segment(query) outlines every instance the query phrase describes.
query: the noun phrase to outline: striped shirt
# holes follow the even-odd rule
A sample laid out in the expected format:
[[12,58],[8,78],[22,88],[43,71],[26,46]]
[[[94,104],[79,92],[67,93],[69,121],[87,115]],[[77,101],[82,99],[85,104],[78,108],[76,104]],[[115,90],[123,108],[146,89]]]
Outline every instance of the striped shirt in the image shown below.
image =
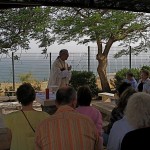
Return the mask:
[[41,122],[39,126],[37,127],[36,132],[36,140],[35,138],[36,146],[36,150],[100,150],[102,146],[100,143],[98,133],[96,128],[92,120],[91,120],[87,117],[75,111],[72,107],[65,105],[59,107],[56,113],[49,118]]

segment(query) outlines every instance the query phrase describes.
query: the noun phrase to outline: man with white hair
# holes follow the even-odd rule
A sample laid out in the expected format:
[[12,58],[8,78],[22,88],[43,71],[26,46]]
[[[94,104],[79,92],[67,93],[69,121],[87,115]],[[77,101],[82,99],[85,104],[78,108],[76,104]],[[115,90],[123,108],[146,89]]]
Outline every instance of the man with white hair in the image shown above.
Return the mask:
[[60,49],[59,55],[55,61],[54,62],[52,66],[51,72],[50,73],[50,77],[48,83],[48,88],[51,88],[53,86],[58,86],[58,88],[64,87],[68,86],[70,78],[71,78],[71,66],[68,65],[65,61],[68,59],[69,55],[68,50],[64,49],[62,49],[61,51]]

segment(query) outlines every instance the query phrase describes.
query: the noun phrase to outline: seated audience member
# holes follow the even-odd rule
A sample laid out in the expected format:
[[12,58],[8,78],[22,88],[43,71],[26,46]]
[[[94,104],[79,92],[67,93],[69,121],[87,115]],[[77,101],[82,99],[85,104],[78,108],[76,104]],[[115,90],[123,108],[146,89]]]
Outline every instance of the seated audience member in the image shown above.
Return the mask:
[[14,150],[34,150],[35,148],[34,143],[35,131],[36,127],[39,123],[41,121],[44,119],[49,117],[49,115],[45,112],[37,111],[33,109],[33,102],[35,99],[35,91],[31,84],[27,83],[23,83],[17,90],[16,95],[19,102],[22,106],[22,109],[19,111],[13,112],[6,115],[4,119],[5,119],[6,126],[11,130],[12,135],[11,148],[9,149]]
[[98,133],[96,128],[92,120],[86,116],[79,113],[75,111],[75,108],[77,104],[77,98],[76,91],[71,87],[65,87],[58,89],[58,90],[56,94],[56,105],[58,108],[55,114],[50,116],[49,118],[45,120],[37,127],[36,132],[36,140],[35,138],[36,144],[36,150],[96,150],[101,149],[102,145],[100,145],[100,141]]
[[118,96],[119,98],[116,103],[116,107],[112,110],[109,124],[108,125],[107,130],[105,130],[103,134],[104,144],[106,146],[108,141],[108,137],[111,129],[115,121],[117,121],[123,118],[124,114],[124,110],[126,106],[126,103],[123,102],[127,100],[125,98],[127,97],[122,96],[124,97],[121,97],[122,93],[128,88],[130,88],[128,87],[132,88],[130,83],[124,82],[123,82],[118,86],[117,90]]
[[118,112],[119,110],[123,117],[123,118],[115,122],[114,123],[110,131],[109,137],[108,139],[107,150],[120,150],[121,146],[121,143],[123,138],[126,133],[132,130],[133,130],[133,128],[128,122],[125,116],[124,117],[124,112],[127,104],[130,97],[131,96],[135,93],[137,92],[131,87],[130,87],[126,89],[122,94],[119,101],[118,106]]
[[9,150],[10,149],[11,139],[11,133],[10,129],[6,128],[6,126],[4,124],[3,117],[1,113],[0,115],[0,150]]
[[141,93],[141,92],[133,95],[129,100],[128,105],[127,103],[126,114],[125,112],[128,121],[136,130],[131,131],[126,134],[123,139],[121,145],[121,150],[148,150],[150,149],[150,145],[149,141],[150,137],[150,95],[145,93]]
[[91,118],[96,126],[97,129],[100,136],[102,142],[102,116],[100,112],[95,108],[91,106],[90,105],[92,98],[92,94],[90,88],[87,86],[83,86],[79,88],[77,92],[77,100],[78,108],[77,106],[76,111],[78,111],[78,112],[87,116]]
[[147,70],[141,70],[140,77],[141,75],[141,78],[138,83],[136,91],[137,90],[139,92],[143,92],[150,93],[150,84],[149,71]]
[[137,82],[134,77],[133,73],[129,72],[127,72],[126,77],[126,79],[124,81],[131,84],[131,85],[135,90],[137,87]]

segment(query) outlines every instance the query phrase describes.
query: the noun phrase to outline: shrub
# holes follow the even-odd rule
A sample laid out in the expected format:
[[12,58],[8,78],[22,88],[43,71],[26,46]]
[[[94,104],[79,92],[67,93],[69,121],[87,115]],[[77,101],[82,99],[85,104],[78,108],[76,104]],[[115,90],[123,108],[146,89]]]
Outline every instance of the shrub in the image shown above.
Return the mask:
[[70,81],[70,85],[72,86],[77,90],[80,86],[87,85],[89,86],[92,92],[93,96],[97,96],[99,91],[99,90],[96,84],[96,76],[92,73],[94,72],[80,71],[72,71],[72,76]]
[[130,69],[126,68],[124,68],[122,69],[117,72],[116,73],[115,78],[115,82],[116,88],[120,83],[121,82],[126,78],[126,73],[128,72],[132,72],[136,80],[138,81],[140,76],[140,69],[138,68],[134,68]]
[[140,79],[140,70],[146,70],[150,71],[150,66],[145,65],[145,66],[140,67],[142,68],[131,68],[133,69],[124,68],[118,71],[115,76],[115,82],[116,88],[120,83],[121,81],[122,83],[123,79],[127,78],[126,77],[126,73],[128,72],[132,72],[134,76],[137,81]]
[[18,75],[19,78],[22,83],[25,82],[29,82],[30,83],[35,80],[31,72],[27,73],[25,73]]
[[144,65],[146,66],[144,66],[140,69],[144,70],[148,70],[150,73],[150,66]]
[[21,82],[24,83],[22,82],[27,82],[31,83],[33,87],[36,91],[40,91],[41,89],[41,83],[38,81],[37,80],[32,74],[31,72],[27,73],[21,74],[17,77],[19,77]]

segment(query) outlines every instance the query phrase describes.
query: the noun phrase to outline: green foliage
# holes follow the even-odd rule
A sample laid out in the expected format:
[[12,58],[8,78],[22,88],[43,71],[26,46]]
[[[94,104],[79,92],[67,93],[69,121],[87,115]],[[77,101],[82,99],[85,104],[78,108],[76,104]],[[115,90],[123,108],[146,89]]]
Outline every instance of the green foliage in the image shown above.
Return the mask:
[[4,92],[3,91],[1,86],[1,82],[0,84],[0,93]]
[[146,70],[150,71],[150,66],[143,66],[140,68],[131,68],[133,69],[124,68],[120,70],[117,72],[116,73],[115,78],[115,82],[116,88],[120,83],[121,82],[126,78],[126,73],[128,72],[132,72],[134,76],[137,81],[140,79],[140,70]]
[[87,85],[89,86],[92,92],[93,96],[97,96],[99,91],[99,90],[96,84],[96,79],[95,75],[91,72],[83,71],[72,71],[72,76],[70,81],[70,85],[72,86],[77,90],[80,86]]
[[115,78],[115,82],[116,88],[125,78],[126,80],[126,73],[129,72],[133,73],[134,76],[137,81],[139,80],[140,76],[140,69],[138,68],[134,68],[130,69],[126,68],[124,68],[122,69],[117,72],[116,73]]
[[[64,7],[28,7],[24,8],[16,8],[3,10],[0,14],[0,54],[5,53],[6,55],[10,51],[16,51],[19,49],[23,50],[27,50],[30,48],[29,45],[31,38],[39,42],[39,47],[44,47],[42,54],[47,53],[47,46],[50,46],[55,40],[59,43],[63,43],[73,41],[83,44],[90,42],[96,42],[98,47],[98,52],[97,59],[100,63],[104,56],[106,59],[113,43],[117,41],[125,41],[126,44],[138,42],[140,46],[135,48],[135,50],[141,50],[141,46],[145,43],[142,39],[148,41],[149,37],[144,37],[147,35],[147,28],[150,26],[149,21],[149,15],[142,13],[136,13],[124,11],[116,10],[106,10],[98,9],[96,10],[90,9],[74,8]],[[103,88],[109,85],[104,83]],[[103,66],[107,66],[106,61]],[[105,73],[106,71],[106,67],[103,69]],[[100,70],[98,74],[101,74]],[[100,80],[103,82],[103,79]]]
[[31,83],[34,89],[38,91],[42,90],[41,89],[41,83],[34,78],[32,74],[33,73],[28,72],[30,73],[22,74],[19,75],[20,80],[22,83],[25,82]]
[[28,72],[30,73],[21,74],[17,77],[19,77],[21,82],[23,83],[24,82],[33,82],[35,80],[32,74],[33,73]]
[[[111,38],[113,42],[120,41],[125,41],[121,44],[125,43],[124,44],[129,46],[129,43],[137,43],[140,37],[140,43],[139,41],[140,48],[145,45],[142,44],[144,43],[146,44],[143,39],[146,39],[147,42],[149,37],[148,37],[145,31],[147,31],[147,27],[149,27],[150,26],[149,21],[149,15],[142,13],[136,13],[124,11],[116,10],[96,10],[88,9],[61,7],[55,8],[53,8],[53,13],[56,14],[52,16],[53,24],[53,33],[56,34],[56,38],[58,42],[63,43],[71,41],[76,41],[76,42],[84,44],[88,42],[94,42],[107,43]],[[136,47],[137,51],[140,52],[138,47]]]
[[150,71],[150,66],[146,66],[148,65],[144,66],[140,69],[145,70],[146,70]]
[[[50,40],[50,36],[49,32],[48,27],[50,27],[49,20],[50,22],[50,14],[49,16],[50,11],[50,7],[27,7],[25,8],[16,8],[3,10],[0,14],[0,33],[1,31],[0,38],[0,54],[4,53],[6,54],[10,52],[8,51],[16,51],[21,48],[23,50],[27,50],[31,47],[29,47],[30,39],[34,39],[39,42],[40,42],[40,47],[44,47],[49,46],[52,40]],[[49,40],[46,39],[48,38]]]
[[124,11],[116,10],[108,10],[96,9],[98,10],[77,8],[60,7],[53,9],[54,16],[52,16],[53,20],[53,27],[52,31],[56,38],[59,43],[63,43],[73,41],[77,42],[80,44],[85,44],[89,42],[95,42],[97,45],[97,54],[96,58],[98,61],[98,68],[101,68],[100,63],[103,67],[103,70],[98,69],[98,73],[101,81],[103,90],[109,90],[110,88],[108,82],[104,82],[104,78],[103,80],[101,75],[106,73],[107,65],[107,61],[103,62],[104,58],[108,59],[107,58],[112,45],[118,41],[122,41],[123,46],[129,47],[129,44],[133,43],[141,46],[134,48],[137,53],[141,52],[139,50],[145,43],[145,38],[148,42],[149,38],[147,32],[147,28],[150,26],[149,19],[149,15],[142,13],[136,13]]
[[39,81],[35,81],[33,84],[33,88],[37,91],[41,91],[41,83]]

